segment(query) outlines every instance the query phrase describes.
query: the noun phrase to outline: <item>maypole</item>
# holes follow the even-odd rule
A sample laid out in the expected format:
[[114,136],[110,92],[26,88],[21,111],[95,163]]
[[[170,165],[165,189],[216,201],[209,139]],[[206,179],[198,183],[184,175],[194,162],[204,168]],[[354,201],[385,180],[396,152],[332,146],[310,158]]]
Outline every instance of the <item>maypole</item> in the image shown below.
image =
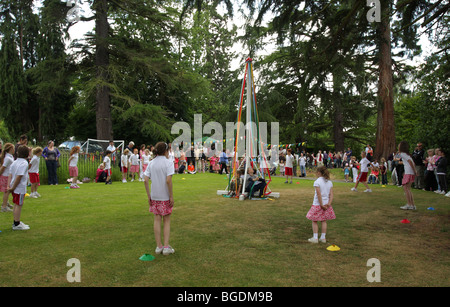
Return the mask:
[[[266,196],[279,197],[279,193],[273,193],[268,186],[271,182],[271,178],[267,160],[264,149],[264,145],[261,140],[259,125],[259,119],[256,98],[252,59],[247,57],[244,76],[240,96],[239,109],[237,117],[237,126],[234,143],[234,154],[231,172],[226,190],[219,190],[217,194],[228,195],[233,194],[241,200],[245,198],[246,194],[245,189],[247,182],[248,168],[252,167],[256,169],[259,176],[265,179],[266,171],[268,179],[262,196]],[[242,163],[239,163],[239,139],[242,118],[242,114],[244,103],[244,95],[246,91],[245,108],[246,108],[245,119],[245,149]],[[236,185],[236,190],[231,189],[231,183],[239,180],[237,171],[245,162],[244,177],[242,185],[242,191],[238,191]],[[256,126],[256,131],[252,128]]]

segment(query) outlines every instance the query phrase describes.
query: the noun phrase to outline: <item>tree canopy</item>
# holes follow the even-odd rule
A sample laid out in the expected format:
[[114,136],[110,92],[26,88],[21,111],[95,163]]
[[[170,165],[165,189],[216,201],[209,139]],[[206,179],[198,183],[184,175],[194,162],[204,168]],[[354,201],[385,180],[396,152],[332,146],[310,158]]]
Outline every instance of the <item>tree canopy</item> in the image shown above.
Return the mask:
[[[133,140],[137,143],[151,143],[174,140],[170,127],[177,121],[194,122],[194,114],[203,114],[203,122],[216,121],[224,125],[235,120],[242,79],[243,67],[233,65],[249,56],[255,58],[255,71],[260,121],[280,122],[280,143],[285,144],[301,144],[308,150],[343,150],[347,147],[359,149],[368,144],[373,144],[377,157],[385,156],[394,150],[399,140],[420,141],[431,147],[448,147],[449,140],[445,129],[449,127],[449,2],[440,0],[380,0],[380,21],[370,21],[368,1],[248,0],[187,0],[182,2],[173,0],[120,1],[92,0],[78,1],[44,0],[0,0],[0,134],[0,138],[7,139],[25,133],[39,141],[54,139],[62,141],[69,137]],[[72,26],[91,21],[95,21],[95,27],[80,40],[72,40],[68,34]],[[75,2],[89,8],[89,12],[74,20],[67,16]],[[419,42],[425,39],[435,51],[425,57]],[[424,64],[410,64],[421,58]],[[236,25],[241,18],[243,26]]]

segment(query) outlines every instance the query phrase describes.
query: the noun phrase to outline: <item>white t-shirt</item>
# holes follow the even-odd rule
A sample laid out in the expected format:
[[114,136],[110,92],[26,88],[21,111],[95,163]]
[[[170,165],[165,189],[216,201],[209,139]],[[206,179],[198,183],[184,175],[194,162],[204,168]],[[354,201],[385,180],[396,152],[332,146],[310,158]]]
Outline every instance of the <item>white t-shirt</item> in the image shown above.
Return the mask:
[[148,177],[151,181],[151,200],[165,201],[169,200],[170,196],[167,183],[166,182],[167,177],[174,174],[174,169],[173,162],[169,159],[164,156],[158,156],[150,162],[144,174],[144,176]]
[[70,160],[69,167],[76,167],[78,162],[79,155],[78,153],[74,153],[71,157],[73,158]]
[[299,165],[301,166],[305,166],[306,164],[306,157],[302,156],[304,157],[300,157],[299,160]]
[[40,157],[34,154],[30,162],[31,167],[29,168],[28,172],[31,173],[39,173],[39,167]]
[[410,161],[414,163],[412,159],[408,154],[404,153],[400,153],[400,156],[402,159],[404,167],[404,174],[415,175],[414,169],[411,166],[411,165],[407,162]]
[[[314,183],[314,187],[320,187],[320,191],[322,199],[322,204],[325,205],[328,203],[329,199],[330,192],[333,186],[331,180],[327,180],[323,177],[319,177]],[[315,193],[313,204],[314,206],[318,206],[320,205],[317,193],[317,190]]]
[[121,167],[128,167],[128,155],[124,154],[122,154],[121,157]]
[[12,154],[6,153],[2,166],[5,167],[4,172],[3,170],[2,176],[8,177],[10,175],[11,171],[11,166],[14,161],[14,158]]
[[286,162],[285,167],[292,168],[293,168],[293,161],[294,157],[291,155],[286,155]]
[[115,153],[116,147],[113,145],[107,145],[109,146],[105,149],[111,151],[112,153],[111,152],[112,157],[115,157],[116,155],[116,151]]
[[105,170],[109,170],[111,167],[110,163],[111,161],[110,157],[106,156],[105,156],[103,161],[105,164],[104,170],[105,168]]
[[370,162],[365,156],[360,162],[361,168],[361,172],[368,172],[368,166],[370,163]]
[[26,194],[27,182],[28,164],[27,160],[26,160],[22,158],[19,158],[13,162],[11,166],[11,174],[12,176],[10,186],[12,187],[14,184],[17,176],[22,176],[20,182],[14,191],[15,194]]
[[132,154],[130,157],[129,162],[130,160],[131,165],[139,165],[139,155],[137,154]]
[[148,164],[150,161],[150,157],[152,156],[148,155],[144,154],[145,155],[142,155],[143,164]]

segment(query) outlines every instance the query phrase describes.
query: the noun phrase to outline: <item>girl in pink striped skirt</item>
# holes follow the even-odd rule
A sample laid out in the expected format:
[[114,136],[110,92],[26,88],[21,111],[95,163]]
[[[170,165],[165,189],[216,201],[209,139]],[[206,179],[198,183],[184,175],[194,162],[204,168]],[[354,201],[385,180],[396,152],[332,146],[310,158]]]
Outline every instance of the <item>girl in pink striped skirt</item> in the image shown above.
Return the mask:
[[[317,175],[318,179],[314,182],[315,192],[314,200],[312,205],[306,216],[310,220],[312,221],[313,237],[307,240],[312,243],[315,243],[321,242],[326,243],[327,220],[331,220],[336,218],[334,211],[331,205],[333,198],[333,185],[330,180],[330,175],[328,169],[324,166],[320,166],[317,170]],[[318,222],[320,221],[322,225],[322,231],[320,239],[318,237]]]
[[[149,164],[144,174],[145,186],[150,206],[149,211],[154,214],[154,232],[156,245],[155,253],[158,254],[168,255],[174,253],[174,249],[169,245],[170,231],[170,218],[174,204],[172,180],[172,176],[174,172],[173,162],[169,158],[169,148],[167,143],[160,142],[155,145],[154,152],[156,156]],[[164,246],[161,238],[161,227],[163,221]],[[151,189],[149,188],[149,181],[151,181]]]

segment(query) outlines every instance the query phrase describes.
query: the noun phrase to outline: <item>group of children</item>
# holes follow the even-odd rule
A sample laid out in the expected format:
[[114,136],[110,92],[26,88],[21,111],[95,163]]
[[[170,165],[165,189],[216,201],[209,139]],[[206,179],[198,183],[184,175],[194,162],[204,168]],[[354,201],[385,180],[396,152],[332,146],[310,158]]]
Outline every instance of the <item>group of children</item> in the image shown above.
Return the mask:
[[[40,184],[39,169],[40,161],[43,151],[41,147],[30,148],[25,145],[14,146],[12,143],[6,143],[3,148],[0,158],[0,192],[4,192],[2,201],[1,212],[13,212],[14,222],[13,220],[12,230],[27,230],[31,228],[20,220],[22,208],[24,203],[25,196],[27,196],[27,186],[31,184],[29,198],[38,198],[42,196],[38,193],[38,188]],[[69,172],[72,179],[72,183],[71,188],[80,188],[77,184],[78,171],[77,164],[80,149],[77,145],[70,153],[69,166]],[[13,202],[14,206],[9,203],[9,195],[12,194]]]

